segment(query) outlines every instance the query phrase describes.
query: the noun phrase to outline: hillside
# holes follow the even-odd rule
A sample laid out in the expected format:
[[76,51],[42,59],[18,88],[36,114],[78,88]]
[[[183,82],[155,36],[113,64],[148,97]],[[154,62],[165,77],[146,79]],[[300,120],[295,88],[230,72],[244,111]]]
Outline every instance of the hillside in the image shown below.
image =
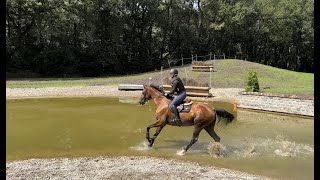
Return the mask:
[[[217,60],[215,64],[214,72],[212,74],[212,88],[244,88],[244,82],[249,70],[255,70],[257,73],[261,91],[264,92],[279,94],[292,94],[306,96],[314,96],[314,73],[304,73],[285,70],[265,65],[241,60]],[[161,72],[158,70],[146,73],[127,76],[91,78],[42,78],[6,80],[6,88],[25,88],[58,87],[81,86],[91,86],[116,85],[121,83],[140,84],[149,83],[149,77],[152,77],[151,82],[157,84],[161,84]],[[191,78],[198,82],[209,84],[210,73],[206,72],[193,72],[192,67],[190,65],[182,67],[176,67],[179,71],[180,77],[185,78]],[[162,78],[165,78],[168,74],[169,69],[164,69]],[[206,61],[206,63],[213,63],[213,61]]]

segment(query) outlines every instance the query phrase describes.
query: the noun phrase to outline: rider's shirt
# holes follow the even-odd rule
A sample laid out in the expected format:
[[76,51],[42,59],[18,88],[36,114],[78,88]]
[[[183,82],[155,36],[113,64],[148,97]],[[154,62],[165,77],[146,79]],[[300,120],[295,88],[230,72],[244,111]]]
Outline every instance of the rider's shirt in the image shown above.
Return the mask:
[[172,94],[176,92],[179,94],[180,93],[184,91],[186,91],[186,90],[183,84],[181,79],[179,78],[174,78],[172,81],[172,90],[167,94]]

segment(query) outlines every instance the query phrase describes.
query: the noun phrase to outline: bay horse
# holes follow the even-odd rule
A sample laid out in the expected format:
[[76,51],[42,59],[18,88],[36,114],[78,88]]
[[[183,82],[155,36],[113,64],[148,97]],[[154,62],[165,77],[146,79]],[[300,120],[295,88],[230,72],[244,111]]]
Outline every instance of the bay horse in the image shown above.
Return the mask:
[[[182,153],[186,153],[189,148],[196,142],[201,131],[203,129],[213,138],[215,142],[220,142],[220,137],[215,133],[214,128],[216,120],[216,116],[219,116],[228,123],[234,119],[234,116],[230,113],[223,109],[213,108],[203,103],[193,103],[191,107],[190,112],[186,113],[180,113],[180,117],[182,122],[182,126],[194,126],[192,138],[189,144],[183,148]],[[164,91],[159,86],[153,85],[143,85],[143,89],[141,97],[139,102],[141,105],[145,104],[148,100],[153,99],[156,106],[157,106],[156,113],[156,121],[147,127],[146,132],[146,138],[149,142],[148,146],[151,147],[164,126],[169,125],[175,126],[171,121],[174,116],[168,107],[171,100],[164,96]],[[150,138],[149,132],[151,128],[157,128],[155,134]]]

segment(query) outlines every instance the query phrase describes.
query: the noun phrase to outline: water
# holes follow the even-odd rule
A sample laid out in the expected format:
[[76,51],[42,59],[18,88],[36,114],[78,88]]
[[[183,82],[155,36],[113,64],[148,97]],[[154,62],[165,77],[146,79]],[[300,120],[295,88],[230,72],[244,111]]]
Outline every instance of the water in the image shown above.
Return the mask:
[[[314,120],[309,118],[286,116],[261,112],[238,110],[236,121],[226,126],[222,123],[217,123],[215,128],[216,132],[221,138],[221,144],[214,143],[211,137],[204,131],[200,132],[199,141],[183,156],[177,155],[181,148],[189,143],[192,136],[193,127],[178,127],[166,126],[157,138],[153,147],[149,149],[145,137],[146,127],[154,121],[155,106],[152,101],[143,106],[139,105],[137,98],[59,98],[7,100],[6,139],[6,161],[34,158],[61,157],[96,156],[142,155],[193,161],[206,165],[213,165],[281,179],[314,179]],[[225,103],[209,102],[210,106],[222,108],[232,112],[232,105]],[[154,133],[156,129],[151,129],[150,136]]]

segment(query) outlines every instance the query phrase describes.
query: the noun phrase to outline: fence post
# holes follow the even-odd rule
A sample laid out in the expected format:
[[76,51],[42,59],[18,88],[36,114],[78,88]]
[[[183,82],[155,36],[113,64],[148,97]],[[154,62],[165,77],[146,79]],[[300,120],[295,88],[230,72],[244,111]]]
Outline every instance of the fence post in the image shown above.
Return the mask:
[[210,68],[210,88],[212,88],[212,84],[211,83],[212,79],[211,75],[212,77],[212,72],[213,68]]
[[185,67],[185,71],[186,81],[187,83],[187,69]]
[[223,52],[224,59],[225,61],[225,54]]
[[161,66],[161,84],[163,87],[163,71],[162,73],[163,69],[163,66]]
[[184,65],[183,58],[183,56],[181,56],[182,58],[182,67]]
[[212,52],[210,52],[210,59],[211,61]]
[[214,56],[214,61],[216,58],[215,57],[215,53]]
[[152,78],[150,76],[149,78],[149,86],[151,83]]

